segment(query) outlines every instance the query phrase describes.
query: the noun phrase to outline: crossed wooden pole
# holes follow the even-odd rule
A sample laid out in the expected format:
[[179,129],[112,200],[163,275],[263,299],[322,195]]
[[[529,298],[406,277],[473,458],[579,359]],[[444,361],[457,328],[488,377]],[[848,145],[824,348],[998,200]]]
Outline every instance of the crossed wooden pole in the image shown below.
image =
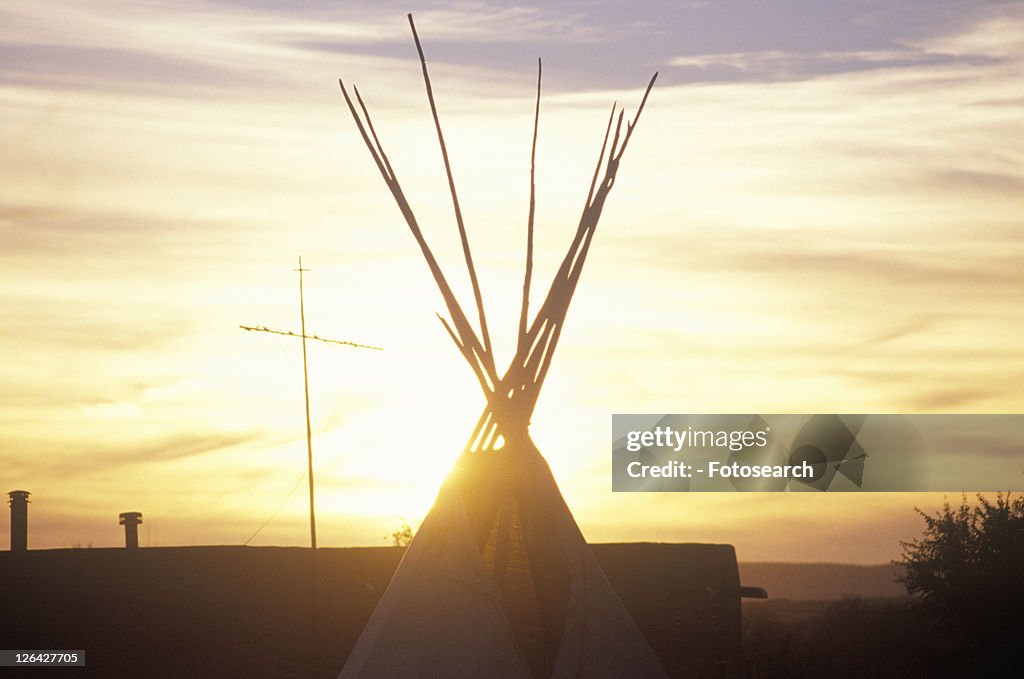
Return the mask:
[[337,344],[358,348],[382,351],[380,347],[346,341],[320,337],[316,335],[310,335],[306,334],[304,307],[303,273],[311,270],[302,267],[302,260],[301,255],[298,260],[299,265],[296,270],[299,274],[300,321],[301,326],[299,335],[290,331],[285,331],[268,328],[264,326],[250,326],[240,325],[239,327],[247,331],[262,332],[301,338],[302,345],[305,407],[305,417],[307,448],[309,503],[311,548],[316,549],[317,545],[315,514],[313,462],[308,369],[307,346],[307,339],[328,343]]

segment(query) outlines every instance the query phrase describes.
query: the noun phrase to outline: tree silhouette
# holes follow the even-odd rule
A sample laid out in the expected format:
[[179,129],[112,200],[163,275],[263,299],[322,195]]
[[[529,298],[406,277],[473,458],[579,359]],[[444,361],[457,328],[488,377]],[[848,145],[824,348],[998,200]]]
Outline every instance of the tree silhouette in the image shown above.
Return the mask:
[[407,522],[403,519],[400,527],[384,537],[386,540],[390,540],[393,546],[398,547],[406,547],[411,543],[413,536],[413,531]]
[[921,538],[902,543],[903,558],[895,563],[900,569],[897,578],[916,599],[920,611],[943,622],[964,641],[965,649],[998,665],[1007,658],[1023,629],[1024,596],[1024,498],[998,493],[993,501],[979,494],[977,504],[972,506],[964,495],[956,508],[946,501],[942,510],[932,515],[915,508],[926,522]]

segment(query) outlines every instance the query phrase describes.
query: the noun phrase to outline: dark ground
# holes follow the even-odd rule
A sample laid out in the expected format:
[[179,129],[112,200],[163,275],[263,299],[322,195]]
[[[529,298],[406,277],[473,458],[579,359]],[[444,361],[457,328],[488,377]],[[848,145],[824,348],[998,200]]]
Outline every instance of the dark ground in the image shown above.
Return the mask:
[[[0,676],[155,677],[336,677],[403,555],[400,548],[306,549],[300,548],[186,547],[181,548],[32,550],[23,554],[0,552],[0,649],[85,649],[86,668],[0,670]],[[740,676],[740,625],[739,582],[734,550],[730,545],[625,544],[592,546],[603,570],[663,663],[674,676]]]
[[968,641],[962,633],[945,627],[918,612],[908,597],[875,599],[848,597],[835,601],[745,601],[743,605],[743,662],[746,679],[884,678],[1024,677],[1024,652],[1019,641],[992,640]]
[[[0,649],[85,649],[86,668],[0,670],[0,677],[335,677],[398,565],[403,550],[389,547],[311,550],[300,548],[186,547],[178,548],[33,550],[23,554],[0,552]],[[917,613],[892,581],[892,567],[813,564],[743,564],[743,585],[764,586],[772,597],[766,601],[744,599],[741,610],[735,554],[730,545],[621,544],[592,546],[606,575],[671,676],[765,679],[786,678],[1024,676],[1012,670],[1024,667],[1021,644],[984,647],[984,641],[970,645]]]

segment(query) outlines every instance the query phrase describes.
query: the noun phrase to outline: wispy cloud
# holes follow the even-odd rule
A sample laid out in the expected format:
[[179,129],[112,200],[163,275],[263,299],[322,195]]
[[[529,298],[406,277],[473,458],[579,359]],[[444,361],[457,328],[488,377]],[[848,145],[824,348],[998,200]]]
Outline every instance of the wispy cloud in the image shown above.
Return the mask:
[[826,51],[810,52],[762,51],[707,54],[675,57],[667,64],[673,68],[690,69],[689,77],[696,80],[777,80],[813,77],[829,74],[878,68],[894,68],[958,63],[982,64],[986,58],[976,56],[968,60],[952,54],[930,53],[907,49],[903,50],[833,52]]

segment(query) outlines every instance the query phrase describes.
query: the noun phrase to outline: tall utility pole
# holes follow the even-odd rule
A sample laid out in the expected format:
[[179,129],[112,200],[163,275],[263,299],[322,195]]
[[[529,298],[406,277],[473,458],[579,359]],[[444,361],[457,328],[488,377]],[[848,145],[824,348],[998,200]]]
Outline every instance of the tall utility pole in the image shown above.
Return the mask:
[[302,346],[304,386],[308,475],[310,527],[311,547],[316,550],[317,546],[315,514],[313,460],[307,353],[306,340],[311,339],[328,343],[340,344],[357,348],[371,349],[379,351],[383,348],[358,343],[324,338],[314,335],[307,335],[305,326],[304,305],[303,273],[310,270],[302,267],[301,255],[298,259],[299,266],[296,270],[299,274],[300,322],[302,327],[299,336],[289,331],[274,330],[263,326],[238,326],[244,330],[270,333],[301,338]]
[[317,549],[315,519],[313,467],[311,435],[310,404],[308,383],[307,342],[304,313],[303,271],[308,270],[302,267],[301,256],[298,256],[298,270],[299,276],[301,337],[303,361],[305,407],[305,415],[307,446],[309,498],[311,549]]

